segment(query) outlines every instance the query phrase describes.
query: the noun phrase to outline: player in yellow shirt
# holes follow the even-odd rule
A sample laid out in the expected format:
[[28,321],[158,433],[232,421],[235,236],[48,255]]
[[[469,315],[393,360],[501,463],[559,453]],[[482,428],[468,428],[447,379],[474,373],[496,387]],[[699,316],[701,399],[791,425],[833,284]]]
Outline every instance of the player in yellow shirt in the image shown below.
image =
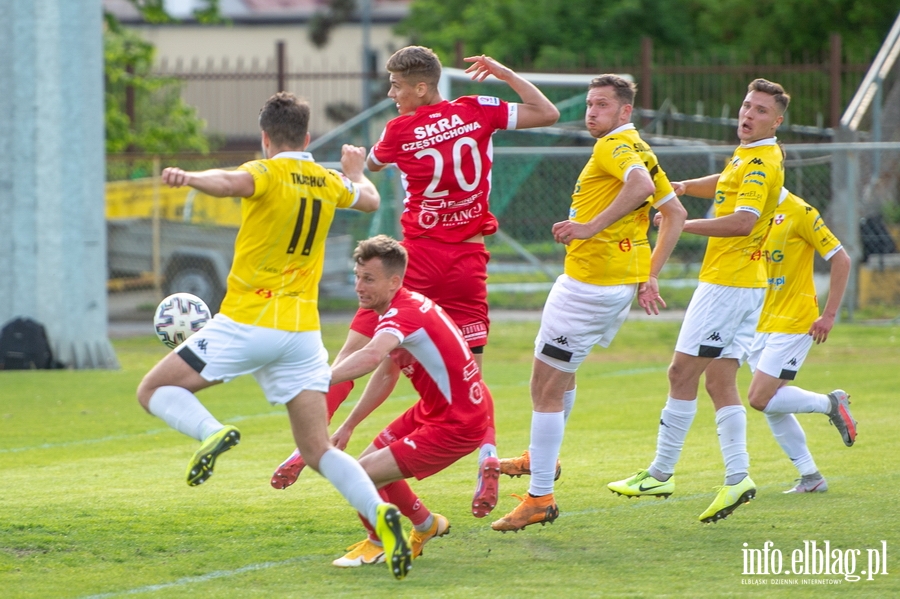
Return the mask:
[[742,141],[722,173],[672,184],[676,194],[714,199],[714,218],[686,221],[684,231],[710,237],[700,272],[698,288],[690,301],[668,373],[670,391],[660,419],[655,458],[649,467],[628,478],[608,484],[611,491],[626,496],[669,496],[675,491],[674,469],[696,411],[700,377],[705,373],[707,390],[715,406],[718,435],[726,469],[724,485],[711,505],[699,516],[702,522],[713,522],[726,517],[755,496],[756,488],[749,476],[749,458],[746,448],[746,412],[737,389],[736,378],[738,368],[748,356],[764,297],[767,278],[763,249],[784,179],[783,155],[774,137],[790,99],[781,86],[760,78],[751,82],[739,112],[738,137]]
[[[764,413],[775,438],[800,473],[800,478],[788,493],[825,492],[829,486],[819,471],[806,444],[805,434],[794,414],[815,412],[826,414],[838,430],[845,445],[852,446],[856,437],[856,424],[849,410],[848,395],[840,388],[826,395],[788,385],[796,376],[814,342],[824,343],[832,329],[849,279],[851,259],[838,240],[828,228],[817,210],[795,195],[783,188],[765,251],[768,268],[768,289],[748,363],[754,372],[748,395],[750,406]],[[820,317],[813,277],[814,256],[816,252],[830,263],[830,283],[827,302]]]
[[[553,225],[554,240],[567,246],[564,273],[555,282],[546,301],[535,346],[531,384],[533,406],[530,449],[520,457],[501,460],[501,472],[511,475],[531,474],[528,494],[512,512],[491,524],[494,531],[516,531],[532,524],[553,522],[560,513],[553,494],[557,460],[563,438],[565,424],[575,402],[577,368],[595,346],[608,347],[626,317],[635,297],[648,314],[658,314],[658,305],[665,306],[658,289],[657,276],[676,243],[687,215],[653,153],[630,122],[636,85],[616,75],[604,75],[591,81],[587,95],[585,120],[588,131],[597,139],[591,157],[576,182],[568,219]],[[660,211],[662,218],[657,244],[651,255],[647,232],[651,205]]]
[[266,102],[259,116],[264,159],[248,162],[234,171],[212,170],[191,173],[174,167],[163,170],[162,181],[173,187],[187,185],[214,197],[242,197],[242,222],[235,244],[235,254],[220,312],[206,326],[168,354],[144,378],[137,389],[139,404],[173,428],[202,442],[187,468],[188,485],[202,485],[211,475],[217,457],[241,441],[238,428],[218,422],[196,397],[198,391],[244,374],[253,374],[271,404],[285,404],[295,440],[310,465],[328,479],[350,503],[373,524],[383,542],[389,568],[396,578],[404,578],[411,562],[410,549],[401,528],[399,510],[382,500],[371,480],[356,460],[332,446],[328,432],[324,396],[332,378],[321,336],[317,306],[318,286],[322,273],[326,237],[337,208],[351,208],[370,213],[378,208],[381,196],[363,173],[365,148],[346,145],[342,148],[342,174],[322,168],[305,149],[308,143],[309,104],[281,91]]

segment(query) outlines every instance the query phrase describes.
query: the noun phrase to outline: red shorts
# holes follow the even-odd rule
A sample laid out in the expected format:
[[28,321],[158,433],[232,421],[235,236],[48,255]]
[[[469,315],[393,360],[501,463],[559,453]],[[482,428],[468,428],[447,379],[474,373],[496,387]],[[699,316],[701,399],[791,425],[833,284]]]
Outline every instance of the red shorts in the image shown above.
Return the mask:
[[420,480],[439,472],[479,448],[491,423],[487,419],[476,425],[424,419],[421,414],[422,402],[417,402],[385,428],[375,439],[373,443],[378,449],[389,447],[404,478],[414,477]]
[[[460,329],[470,348],[487,345],[489,324],[486,282],[489,253],[483,244],[470,242],[446,243],[427,238],[406,239],[401,242],[409,254],[409,261],[403,285],[409,290],[421,293],[442,307]],[[350,326],[353,330],[371,338],[378,321],[377,314],[369,310],[359,310]]]

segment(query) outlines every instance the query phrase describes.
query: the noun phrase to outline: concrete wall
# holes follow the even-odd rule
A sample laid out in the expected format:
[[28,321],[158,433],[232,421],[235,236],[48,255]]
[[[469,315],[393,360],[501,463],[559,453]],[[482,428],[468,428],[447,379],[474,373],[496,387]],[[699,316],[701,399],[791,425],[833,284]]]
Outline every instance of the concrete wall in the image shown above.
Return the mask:
[[104,157],[102,16],[100,0],[32,0],[30,2],[0,2],[0,207],[0,325],[17,316],[32,317],[46,327],[55,358],[74,368],[117,367],[116,357],[107,338],[106,274],[104,203]]

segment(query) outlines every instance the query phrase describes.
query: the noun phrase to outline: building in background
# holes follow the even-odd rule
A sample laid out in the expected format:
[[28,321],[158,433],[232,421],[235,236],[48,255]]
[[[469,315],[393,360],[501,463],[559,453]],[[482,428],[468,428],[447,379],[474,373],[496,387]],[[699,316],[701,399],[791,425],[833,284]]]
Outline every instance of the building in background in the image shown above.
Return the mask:
[[326,43],[318,47],[311,41],[310,30],[328,10],[328,0],[219,0],[221,16],[229,23],[218,25],[200,25],[189,15],[204,4],[195,0],[168,0],[166,10],[179,21],[163,24],[148,24],[128,0],[103,0],[104,8],[123,24],[136,31],[156,48],[154,72],[184,80],[183,97],[207,123],[207,131],[224,139],[226,148],[237,149],[259,146],[258,125],[252,117],[269,95],[281,90],[289,91],[309,100],[313,109],[310,130],[314,138],[326,132],[383,98],[387,90],[387,77],[383,67],[388,57],[409,41],[393,32],[394,26],[407,15],[411,0],[357,0],[357,9],[350,19],[331,28]]

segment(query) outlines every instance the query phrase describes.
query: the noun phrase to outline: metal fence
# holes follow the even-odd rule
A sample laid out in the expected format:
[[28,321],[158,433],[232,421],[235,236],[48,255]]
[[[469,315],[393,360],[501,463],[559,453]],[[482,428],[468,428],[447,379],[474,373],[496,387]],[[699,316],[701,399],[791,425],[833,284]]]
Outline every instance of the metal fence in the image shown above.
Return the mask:
[[[187,190],[167,190],[152,178],[123,184],[126,191],[108,189],[110,288],[115,289],[136,288],[157,289],[160,296],[175,291],[188,291],[204,297],[214,308],[221,299],[240,216],[238,199],[212,199]],[[854,278],[846,303],[849,308],[879,304],[900,307],[900,174],[900,142],[795,145],[785,145],[786,187],[818,209],[854,259]],[[561,273],[565,249],[552,241],[551,225],[567,217],[573,186],[591,151],[588,147],[496,147],[491,205],[501,224],[500,233],[489,241],[492,258],[489,271],[511,291],[507,305],[515,306],[515,290],[527,290]],[[328,260],[322,288],[323,297],[353,297],[349,256],[355,241],[380,232],[400,237],[398,224],[403,196],[395,168],[371,175],[383,197],[382,209],[371,215],[341,210],[333,225],[327,251]],[[653,147],[672,182],[720,172],[735,147],[731,146],[657,146]],[[672,285],[694,281],[706,246],[706,237],[684,234],[664,273]],[[682,197],[690,218],[704,218],[710,211],[710,200]],[[174,162],[183,167],[208,166],[210,157],[197,157],[195,163],[184,157]],[[827,273],[827,265],[819,259],[816,270]]]

